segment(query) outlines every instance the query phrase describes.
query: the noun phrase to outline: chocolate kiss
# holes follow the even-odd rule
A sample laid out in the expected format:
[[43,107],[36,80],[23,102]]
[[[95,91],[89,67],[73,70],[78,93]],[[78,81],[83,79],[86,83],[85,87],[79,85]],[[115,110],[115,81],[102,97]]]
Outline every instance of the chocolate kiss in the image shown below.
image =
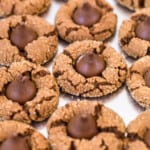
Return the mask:
[[97,134],[98,132],[98,130],[95,118],[90,114],[79,114],[81,115],[76,115],[76,116],[72,118],[68,124],[67,129],[70,136],[74,138],[79,138],[79,139],[83,138],[87,138],[87,139],[91,138]]
[[33,81],[30,80],[28,76],[22,76],[22,75],[18,77],[13,81],[9,84],[8,85],[6,89],[6,94],[7,98],[12,100],[21,104],[23,104],[28,101],[29,101],[36,95],[36,91],[37,91],[36,87]]
[[95,8],[93,7],[88,3],[84,3],[82,6],[82,7],[77,8],[73,14],[73,20],[74,20],[76,24],[81,25],[83,25],[89,27],[93,25],[98,22],[101,17],[101,13]]
[[38,39],[36,38],[38,37],[36,32],[32,29],[24,25],[19,25],[17,26],[13,29],[11,34],[10,37],[11,42],[19,48],[19,49],[24,50],[24,48],[26,45],[34,40]]
[[137,26],[135,30],[136,36],[140,38],[141,39],[148,41],[150,41],[150,18],[149,18],[144,21],[140,22]]
[[87,53],[83,55],[82,55],[78,58],[76,62],[75,67],[78,73],[79,73],[86,77],[90,77],[97,76],[101,75],[105,68],[106,68],[106,64],[102,55],[99,56],[99,55],[92,52],[88,53]]
[[27,139],[24,137],[17,136],[13,136],[8,138],[0,145],[0,150],[30,150],[30,148],[27,142]]

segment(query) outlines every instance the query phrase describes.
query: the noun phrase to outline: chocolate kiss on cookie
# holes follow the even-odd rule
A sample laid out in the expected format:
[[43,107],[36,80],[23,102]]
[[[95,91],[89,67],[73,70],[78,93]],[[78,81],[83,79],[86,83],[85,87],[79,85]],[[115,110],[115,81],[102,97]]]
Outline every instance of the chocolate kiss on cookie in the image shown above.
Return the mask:
[[89,138],[87,139],[91,138],[97,134],[98,132],[96,121],[94,117],[90,114],[79,114],[81,115],[76,115],[76,116],[72,118],[68,124],[67,129],[70,136],[74,138]]
[[99,56],[99,55],[92,52],[88,53],[87,53],[81,56],[77,59],[75,67],[77,71],[78,72],[84,76],[87,77],[91,77],[100,75],[106,67],[106,64],[104,60],[103,56]]
[[27,143],[27,138],[18,136],[13,136],[11,137],[10,137],[3,142],[0,146],[0,150],[30,150],[30,148],[28,144]]
[[144,140],[149,147],[150,147],[150,129],[148,129],[148,132],[147,130],[144,136]]
[[97,9],[92,6],[87,2],[83,4],[82,7],[77,8],[73,14],[73,19],[75,22],[76,23],[80,25],[83,25],[89,27],[95,24],[96,23],[97,23],[101,16],[101,14]]
[[145,40],[150,41],[150,18],[147,19],[139,23],[136,28],[135,32],[137,37],[139,37],[141,39]]
[[150,87],[150,68],[144,75],[144,79],[147,86]]
[[34,40],[38,39],[36,38],[38,37],[36,32],[30,28],[24,25],[19,25],[17,26],[13,29],[11,34],[10,37],[11,42],[15,45],[20,49],[23,50],[26,45]]
[[21,104],[25,104],[24,103],[31,100],[36,95],[36,91],[37,91],[36,87],[33,81],[32,82],[28,76],[22,76],[22,75],[18,77],[13,81],[9,84],[8,85],[6,89],[6,94],[7,98],[12,100]]

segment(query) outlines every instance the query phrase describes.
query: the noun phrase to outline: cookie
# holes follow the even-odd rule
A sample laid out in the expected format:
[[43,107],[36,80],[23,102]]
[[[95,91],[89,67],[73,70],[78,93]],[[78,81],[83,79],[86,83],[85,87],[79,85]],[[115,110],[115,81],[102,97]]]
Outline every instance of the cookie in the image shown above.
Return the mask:
[[117,53],[114,49],[103,43],[99,41],[86,40],[84,41],[77,41],[71,44],[67,47],[65,48],[64,52],[57,56],[55,60],[54,59],[53,69],[53,73],[57,80],[57,82],[60,87],[62,91],[73,95],[85,97],[97,97],[106,95],[111,93],[115,91],[122,85],[125,80],[127,71],[127,67],[125,61],[121,55]]
[[51,3],[51,0],[24,0],[26,1],[18,0],[4,0],[0,1],[0,17],[6,17],[12,15],[28,15],[26,14],[35,15],[40,14],[46,11],[49,7]]
[[13,63],[9,68],[4,67],[0,68],[0,94],[1,92],[0,99],[0,120],[15,120],[22,121],[27,123],[31,123],[32,121],[36,121],[38,122],[43,120],[50,116],[52,113],[56,108],[58,103],[59,93],[58,87],[53,77],[46,68],[34,64],[26,61],[21,61],[23,62],[17,62]]
[[40,134],[40,133],[30,126],[26,124],[20,122],[14,121],[1,121],[0,124],[0,149],[3,150],[52,150],[49,143],[48,142],[44,136]]
[[106,149],[117,150],[122,150],[123,144],[122,138],[124,137],[125,127],[123,120],[114,112],[110,109],[106,107],[102,104],[97,101],[90,101],[82,100],[84,101],[80,101],[72,102],[67,104],[61,108],[57,109],[53,114],[49,120],[48,123],[47,127],[49,136],[49,140],[52,146],[52,150],[74,150],[72,149],[81,150],[102,150]]
[[0,20],[0,65],[9,65],[13,62],[21,61],[24,60],[28,60],[37,64],[44,64],[54,57],[55,52],[56,54],[57,44],[58,44],[56,32],[54,26],[51,25],[42,18],[35,16],[28,15],[26,16],[12,16],[8,18]]
[[127,149],[130,150],[149,150],[150,148],[150,120],[149,115],[150,117],[150,111],[146,111],[146,112],[141,113],[138,117],[129,124],[127,129],[128,135],[129,140],[128,141],[126,144]]
[[121,47],[124,52],[128,55],[134,58],[137,58],[142,57],[148,54],[150,45],[150,8],[146,8],[148,9],[144,9],[133,14],[130,19],[123,21],[123,22],[120,29],[119,38]]
[[133,98],[138,104],[147,109],[150,109],[150,56],[143,56],[145,57],[141,58],[134,63],[129,70],[129,72],[127,78],[127,85],[130,93]]
[[62,2],[67,2],[69,0],[57,0],[55,1]]
[[148,0],[117,0],[118,3],[127,8],[131,10],[136,10],[144,8],[150,7],[150,1]]
[[112,8],[105,0],[85,0],[87,1],[81,0],[70,0],[72,1],[68,1],[68,3],[64,4],[58,11],[56,15],[56,19],[55,20],[59,35],[61,38],[68,42],[79,41],[88,39],[91,40],[99,40],[103,41],[109,38],[114,34],[116,27],[117,20],[117,16],[113,13]]

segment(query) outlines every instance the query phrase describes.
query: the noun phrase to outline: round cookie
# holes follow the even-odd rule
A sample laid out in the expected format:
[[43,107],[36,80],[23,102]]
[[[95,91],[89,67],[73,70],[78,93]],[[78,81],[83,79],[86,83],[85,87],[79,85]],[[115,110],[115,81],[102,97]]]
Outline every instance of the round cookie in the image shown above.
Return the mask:
[[123,22],[120,29],[119,36],[120,44],[123,51],[128,55],[134,58],[137,58],[142,57],[148,54],[150,45],[150,8],[147,8],[140,11],[138,11],[132,15],[130,19],[123,21]]
[[69,1],[60,8],[57,13],[55,21],[56,22],[56,26],[58,30],[59,36],[63,39],[68,42],[79,41],[88,39],[91,40],[99,40],[103,41],[109,38],[114,34],[116,27],[117,21],[117,17],[112,11],[112,7],[104,0],[85,0],[87,1],[81,0],[72,0],[70,1]]
[[61,90],[67,93],[78,96],[87,97],[97,97],[106,95],[111,93],[115,91],[122,85],[125,80],[127,71],[127,67],[125,61],[122,56],[115,51],[115,50],[107,45],[103,44],[102,42],[89,40],[84,40],[86,41],[77,41],[71,44],[67,47],[65,48],[64,52],[57,56],[54,62],[53,69],[53,73],[57,80],[58,85],[60,86]]
[[129,124],[127,128],[128,135],[128,139],[129,139],[127,143],[126,144],[128,148],[126,149],[131,150],[135,150],[140,148],[142,150],[149,150],[150,148],[150,116],[149,118],[150,114],[150,111],[146,111],[146,112],[141,113],[138,117]]
[[150,66],[150,56],[145,56],[141,58],[134,63],[129,70],[129,72],[127,78],[127,85],[130,93],[133,98],[138,104],[147,109],[150,109],[150,84],[149,86],[150,80],[150,72],[149,74]]
[[36,121],[38,122],[43,120],[50,116],[57,106],[59,97],[59,92],[58,87],[53,77],[46,68],[34,64],[26,61],[21,61],[23,62],[16,62],[12,64],[9,68],[4,67],[0,68],[0,94],[1,92],[0,99],[0,120],[15,120],[22,121],[27,123],[31,123],[32,121]]
[[[122,138],[124,137],[125,127],[125,126],[122,119],[114,112],[97,101],[86,101],[82,100],[84,101],[80,101],[72,102],[67,104],[61,108],[57,109],[53,114],[49,120],[48,123],[47,127],[49,136],[49,140],[53,149],[54,150],[61,150],[63,149],[68,150],[72,149],[81,150],[85,149],[92,150],[101,150],[105,149],[118,150],[122,150],[123,146],[123,143]],[[79,135],[78,137],[74,135],[75,133]],[[90,134],[89,138],[86,136]],[[69,133],[73,133],[73,135],[71,134]],[[69,131],[71,130],[72,132]],[[75,132],[72,131],[77,131]],[[96,131],[94,132],[91,131]]]
[[44,64],[54,57],[53,56],[56,52],[58,42],[57,39],[57,35],[55,29],[55,27],[51,25],[41,17],[28,15],[26,16],[12,16],[8,18],[0,20],[0,65],[9,65],[13,62],[21,61],[24,60],[28,60],[37,64]]
[[3,150],[51,150],[51,146],[50,145],[44,136],[37,131],[32,127],[26,124],[20,122],[14,121],[1,121],[0,124],[0,149]]
[[6,17],[12,15],[28,15],[26,14],[35,15],[40,14],[46,11],[49,7],[51,3],[51,0],[24,0],[25,1],[19,0],[4,0],[0,1],[0,17]]
[[150,7],[150,1],[148,0],[117,0],[118,3],[127,8],[131,10],[136,10],[144,8]]

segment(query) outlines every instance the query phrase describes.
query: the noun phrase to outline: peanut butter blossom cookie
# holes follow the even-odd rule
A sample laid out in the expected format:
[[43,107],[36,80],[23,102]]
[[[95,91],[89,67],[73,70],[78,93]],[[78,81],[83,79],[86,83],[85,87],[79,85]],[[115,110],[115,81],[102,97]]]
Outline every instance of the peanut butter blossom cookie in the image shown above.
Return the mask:
[[58,30],[58,32],[61,38],[68,42],[79,41],[87,39],[94,40],[101,40],[103,41],[107,39],[113,35],[115,31],[116,27],[117,20],[117,16],[113,13],[112,8],[105,0],[85,0],[87,1],[81,0],[72,0],[62,6],[58,12],[56,16],[56,26]]
[[127,79],[127,83],[129,91],[131,94],[131,95],[138,104],[147,109],[150,109],[150,56],[145,56],[134,63],[129,70],[129,73]]
[[127,129],[128,135],[128,140],[126,142],[125,150],[149,150],[150,148],[150,111],[146,111],[141,114],[134,120],[129,124]]
[[29,14],[31,15],[36,14],[40,14],[44,12],[49,8],[51,1],[52,0],[1,0],[0,3],[0,17],[5,17],[11,15],[22,15]]
[[125,80],[127,71],[127,67],[125,61],[121,55],[117,53],[114,49],[106,45],[101,42],[95,41],[88,40],[84,41],[78,41],[71,44],[67,47],[65,49],[63,53],[57,56],[54,62],[53,71],[55,77],[56,77],[58,85],[59,85],[62,91],[73,95],[85,97],[97,97],[109,94],[115,91],[122,85]]
[[122,138],[124,135],[125,130],[125,126],[122,119],[114,112],[100,103],[96,101],[76,101],[78,102],[73,102],[69,103],[61,108],[57,109],[53,114],[51,118],[49,119],[47,129],[48,127],[49,139],[53,150],[63,150],[61,149],[68,150],[104,150],[108,149],[113,150],[122,150],[123,146],[123,143]]
[[3,65],[9,65],[13,62],[21,61],[24,60],[28,60],[37,64],[43,64],[49,61],[53,57],[56,52],[57,46],[57,37],[54,26],[51,25],[42,18],[41,18],[37,16],[32,16],[29,15],[25,16],[12,16],[8,18],[0,20],[0,64]]
[[148,54],[150,45],[150,8],[146,8],[133,14],[129,20],[125,20],[122,24],[120,30],[119,39],[120,37],[120,44],[124,52],[128,55],[134,58],[137,58],[142,57]]
[[30,126],[26,124],[20,122],[14,121],[1,121],[0,124],[0,150],[52,150],[50,145],[48,142],[40,133]]
[[31,123],[33,121],[41,121],[45,119],[50,116],[52,112],[56,109],[58,102],[59,92],[55,80],[51,74],[49,73],[47,69],[38,65],[33,64],[26,61],[21,61],[23,62],[18,62],[14,63],[8,68],[4,67],[0,68],[0,105],[0,120],[15,120],[22,121],[27,123]]
[[135,10],[145,8],[150,7],[150,0],[117,0],[118,2],[119,3],[123,6],[129,8],[127,9]]

